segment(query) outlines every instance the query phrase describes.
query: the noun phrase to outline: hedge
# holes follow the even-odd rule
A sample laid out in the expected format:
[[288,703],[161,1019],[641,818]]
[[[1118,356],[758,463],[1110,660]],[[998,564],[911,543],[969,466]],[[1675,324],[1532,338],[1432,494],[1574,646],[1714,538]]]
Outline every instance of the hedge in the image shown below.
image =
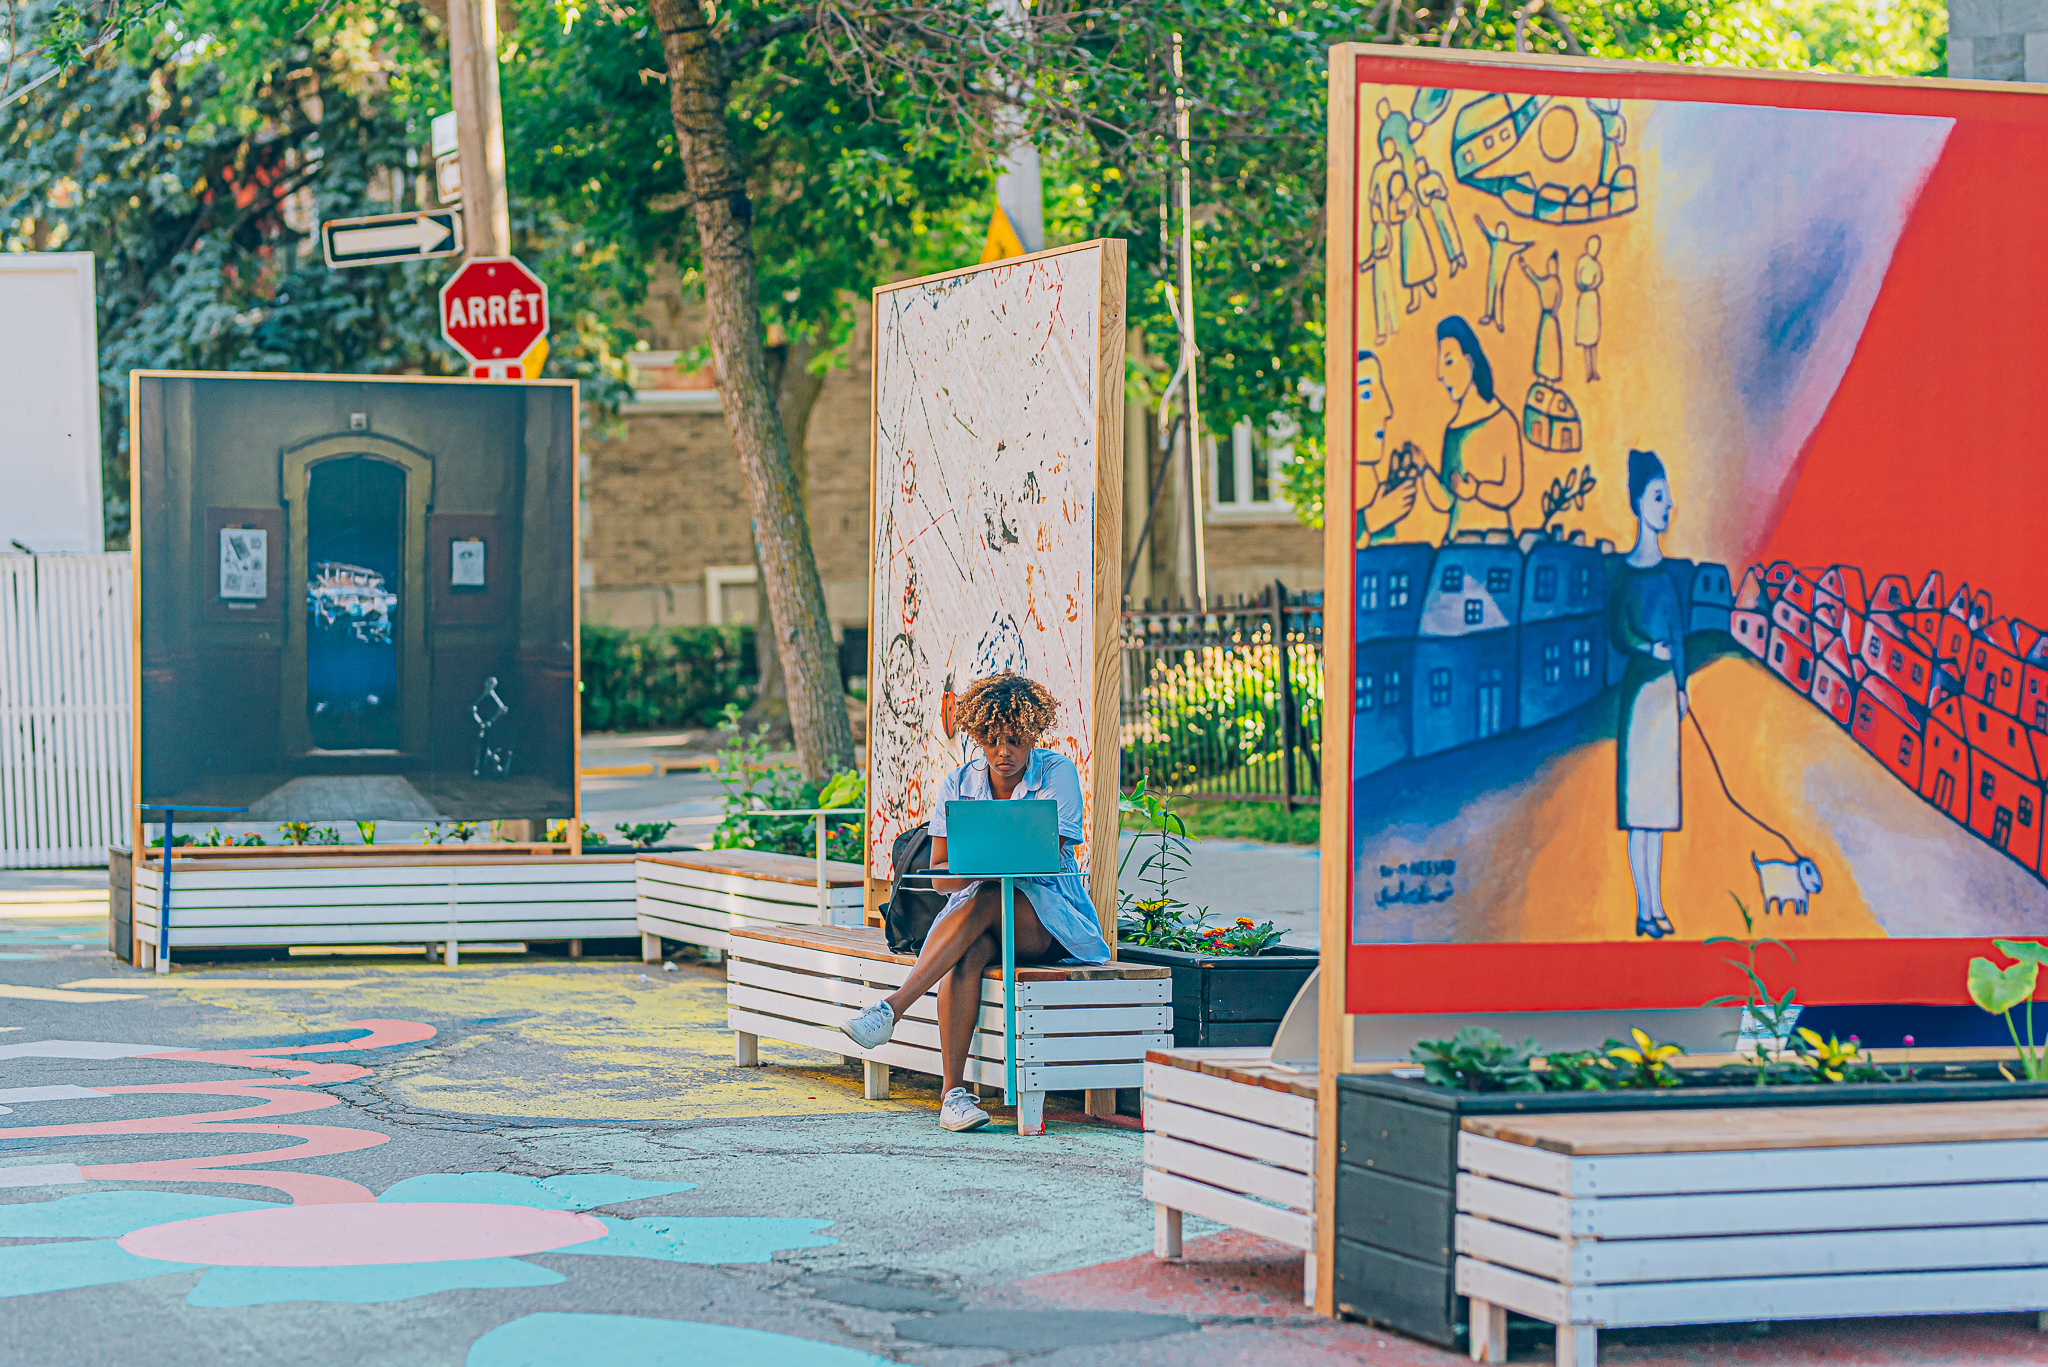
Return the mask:
[[664,727],[716,725],[727,702],[750,702],[757,676],[753,625],[675,626],[635,630],[587,623],[582,627],[582,727],[587,731],[638,730]]

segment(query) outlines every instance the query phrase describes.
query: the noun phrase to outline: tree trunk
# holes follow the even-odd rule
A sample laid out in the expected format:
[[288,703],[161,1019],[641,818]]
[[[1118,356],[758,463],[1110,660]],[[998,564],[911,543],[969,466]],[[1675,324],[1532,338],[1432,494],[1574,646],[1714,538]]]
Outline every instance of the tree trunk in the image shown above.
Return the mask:
[[671,108],[698,231],[710,343],[719,391],[743,475],[754,525],[760,576],[774,629],[774,644],[783,668],[799,765],[807,778],[818,780],[855,764],[854,744],[820,579],[802,506],[801,493],[764,353],[746,177],[724,120],[730,85],[723,50],[710,30],[702,0],[649,0],[665,52]]
[[[822,377],[811,373],[808,363],[817,350],[807,339],[797,339],[765,350],[771,384],[778,397],[778,408],[804,508],[808,509],[806,442],[808,423],[823,386]],[[792,736],[787,691],[778,653],[772,647],[774,635],[767,594],[757,590],[757,656],[759,684],[756,698],[741,719],[741,728],[749,734],[764,731],[771,746],[788,744]],[[757,582],[761,579],[759,555],[756,556]]]

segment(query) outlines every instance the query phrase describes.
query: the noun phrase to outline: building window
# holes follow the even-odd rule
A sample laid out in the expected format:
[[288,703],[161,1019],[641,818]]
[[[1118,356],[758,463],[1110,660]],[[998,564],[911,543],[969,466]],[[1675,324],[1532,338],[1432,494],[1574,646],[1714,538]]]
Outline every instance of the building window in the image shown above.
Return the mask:
[[1860,704],[1856,710],[1857,723],[1861,726],[1869,726],[1872,720],[1871,711],[1868,704]]
[[1917,662],[1913,666],[1911,672],[1912,680],[1916,685],[1924,681],[1923,667]]
[[1213,506],[1219,512],[1285,511],[1288,506],[1280,491],[1279,473],[1291,458],[1291,431],[1283,431],[1280,424],[1258,429],[1248,420],[1237,423],[1226,442],[1210,441],[1213,481]]
[[1381,700],[1384,707],[1392,707],[1401,703],[1402,694],[1401,690],[1402,676],[1398,670],[1388,670],[1381,676]]
[[1979,711],[1977,718],[1977,729],[1982,733],[1988,731],[1988,714]]
[[2012,684],[2013,678],[2011,667],[2002,667],[2000,671],[2000,687],[2008,687]]
[[1496,595],[1505,594],[1511,589],[1513,576],[1511,570],[1504,566],[1487,570],[1486,583],[1488,592]]
[[1387,605],[1390,609],[1406,607],[1410,600],[1410,576],[1406,573],[1389,573],[1387,584]]
[[1379,587],[1379,578],[1377,574],[1369,574],[1360,576],[1359,593],[1359,610],[1364,611],[1374,611],[1378,609]]
[[1588,565],[1578,565],[1573,568],[1571,583],[1571,598],[1575,602],[1590,598],[1592,594],[1592,567]]
[[[1901,737],[1898,755],[1898,762],[1900,766],[1909,767],[1912,761],[1914,747],[1913,738],[1910,734]],[[1864,717],[1867,721],[1867,710]]]
[[1799,662],[1798,672],[1799,682],[1805,683],[1810,680],[1812,673],[1812,661],[1810,657],[1802,657]]
[[1774,663],[1782,663],[1784,658],[1784,644],[1781,642],[1774,647],[1772,657]]
[[1356,710],[1361,713],[1372,711],[1375,706],[1375,676],[1368,672],[1362,672],[1358,675]]
[[1538,602],[1550,602],[1555,600],[1557,588],[1557,571],[1555,566],[1541,566],[1536,571],[1533,590],[1534,600]]
[[1451,670],[1447,668],[1435,668],[1429,674],[1429,699],[1431,707],[1441,707],[1448,706],[1451,700],[1452,686],[1452,677]]
[[1558,644],[1544,645],[1542,652],[1542,671],[1543,681],[1547,684],[1554,684],[1560,682],[1562,675],[1562,647]]
[[1592,674],[1592,644],[1591,639],[1582,637],[1572,640],[1573,674],[1576,679],[1589,679]]
[[1484,600],[1476,598],[1469,598],[1464,601],[1463,610],[1464,624],[1469,625],[1479,625],[1483,623],[1485,615],[1484,606]]
[[1458,565],[1447,565],[1443,570],[1440,583],[1441,592],[1448,594],[1461,592],[1463,584],[1463,571]]
[[1979,648],[1975,654],[1975,668],[1982,669],[1985,667],[1987,658],[1985,650]]
[[1902,653],[1895,649],[1891,654],[1891,666],[1894,671],[1903,668],[1904,663]]
[[2027,827],[2031,826],[2034,813],[2033,804],[2029,795],[2021,795],[2017,800],[2017,817],[2020,825]]
[[1988,769],[1981,775],[1980,790],[1981,796],[1988,800],[1994,796],[1996,785],[1995,774]]
[[2034,724],[2039,729],[2048,730],[2048,699],[2035,703]]

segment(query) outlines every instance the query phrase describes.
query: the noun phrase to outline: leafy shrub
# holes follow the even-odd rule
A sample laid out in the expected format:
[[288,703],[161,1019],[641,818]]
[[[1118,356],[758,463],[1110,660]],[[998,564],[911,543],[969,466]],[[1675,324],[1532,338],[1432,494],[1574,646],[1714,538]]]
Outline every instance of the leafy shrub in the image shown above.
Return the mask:
[[757,678],[753,625],[629,629],[586,623],[582,629],[582,724],[586,731],[630,730],[715,724],[727,703],[748,701]]
[[[1138,716],[1124,723],[1121,737],[1123,774],[1168,787],[1188,786],[1264,760],[1277,765],[1285,738],[1279,653],[1268,645],[1193,648],[1172,661],[1160,659],[1142,682]],[[1287,661],[1303,733],[1298,740],[1311,744],[1324,681],[1320,653],[1313,646],[1291,644]]]
[[833,775],[822,784],[805,781],[795,765],[771,761],[763,733],[745,734],[740,727],[741,708],[728,703],[719,727],[727,739],[718,756],[717,779],[726,791],[722,800],[725,815],[711,837],[713,849],[754,849],[814,858],[816,850],[816,817],[761,818],[741,815],[764,810],[807,810],[846,807],[852,815],[848,818],[826,818],[826,858],[859,864],[864,862],[864,780],[851,770]]

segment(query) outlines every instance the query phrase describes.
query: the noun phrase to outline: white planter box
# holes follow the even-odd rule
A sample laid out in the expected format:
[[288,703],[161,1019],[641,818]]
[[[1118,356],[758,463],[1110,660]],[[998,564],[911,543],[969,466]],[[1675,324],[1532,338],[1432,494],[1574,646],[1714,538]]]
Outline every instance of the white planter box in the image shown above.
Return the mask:
[[2042,1311],[2048,1303],[2048,1101],[2021,1100],[1467,1118],[1459,1141],[1456,1286],[1471,1303],[1472,1357],[1504,1362],[1507,1310],[1556,1323],[1559,1367],[1593,1367],[1601,1327],[1948,1313]]
[[[172,874],[170,954],[182,948],[407,943],[454,945],[464,941],[553,941],[635,935],[633,862],[631,856],[438,856],[433,858],[365,855],[175,861]],[[140,967],[160,950],[161,861],[138,866],[134,872],[134,923]]]

